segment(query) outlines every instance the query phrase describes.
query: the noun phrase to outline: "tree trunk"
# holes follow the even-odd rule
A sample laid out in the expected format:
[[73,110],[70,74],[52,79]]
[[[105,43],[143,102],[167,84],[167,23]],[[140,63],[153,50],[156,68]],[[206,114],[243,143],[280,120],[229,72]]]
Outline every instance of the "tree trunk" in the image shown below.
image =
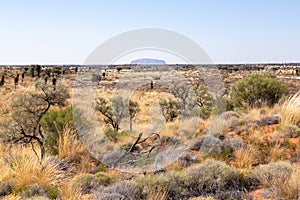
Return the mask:
[[132,117],[130,117],[130,129],[132,132]]

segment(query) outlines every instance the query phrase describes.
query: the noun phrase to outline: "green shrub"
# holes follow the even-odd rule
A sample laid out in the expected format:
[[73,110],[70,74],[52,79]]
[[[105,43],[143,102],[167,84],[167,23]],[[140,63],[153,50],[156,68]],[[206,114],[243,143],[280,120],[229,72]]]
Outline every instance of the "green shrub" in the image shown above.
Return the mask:
[[300,199],[300,184],[299,180],[300,176],[300,170],[299,166],[290,164],[289,162],[279,161],[274,163],[270,163],[269,165],[257,168],[254,173],[253,172],[254,177],[258,178],[262,185],[270,189],[271,194],[274,199]]
[[0,182],[0,197],[3,196],[5,196],[11,194],[13,190],[14,186],[14,182],[12,180],[8,180],[6,181]]
[[76,129],[74,118],[75,116],[78,120],[79,119],[81,114],[80,110],[73,106],[69,106],[69,107],[56,110],[53,110],[43,116],[40,122],[41,125],[46,135],[45,144],[45,148],[48,154],[54,155],[58,154],[58,140],[62,133],[63,135],[64,128],[67,126],[73,129]]
[[210,194],[210,193],[214,194],[221,191],[225,191],[230,190],[230,191],[246,189],[245,188],[247,185],[242,175],[233,167],[228,165],[223,162],[214,160],[206,160],[205,162],[199,165],[192,167],[187,170],[188,181],[187,183],[189,192],[194,196]]
[[24,188],[20,193],[20,195],[22,199],[26,199],[34,197],[46,197],[50,199],[57,199],[58,195],[59,195],[58,190],[57,188],[51,188],[35,183],[36,184],[29,185]]
[[231,96],[233,104],[237,107],[261,107],[266,104],[266,105],[271,106],[278,102],[281,97],[288,94],[287,86],[274,78],[268,77],[261,74],[253,74],[243,79],[238,81],[232,86],[231,91]]
[[198,165],[192,166],[183,171],[171,171],[165,174],[158,175],[154,176],[147,176],[138,178],[135,180],[139,186],[143,188],[146,193],[153,190],[157,188],[165,188],[168,192],[168,199],[185,199],[189,197],[206,196],[214,196],[218,194],[225,193],[228,192],[236,193],[236,196],[241,195],[238,191],[246,191],[250,188],[251,184],[251,180],[245,177],[238,172],[235,168],[224,163],[224,162],[212,160],[206,160],[205,162]]
[[273,162],[265,166],[260,166],[256,168],[252,174],[253,177],[259,180],[259,182],[263,185],[267,187],[271,187],[274,182],[282,182],[282,183],[289,179],[294,169],[293,165],[290,163],[286,161],[276,161],[278,162]]

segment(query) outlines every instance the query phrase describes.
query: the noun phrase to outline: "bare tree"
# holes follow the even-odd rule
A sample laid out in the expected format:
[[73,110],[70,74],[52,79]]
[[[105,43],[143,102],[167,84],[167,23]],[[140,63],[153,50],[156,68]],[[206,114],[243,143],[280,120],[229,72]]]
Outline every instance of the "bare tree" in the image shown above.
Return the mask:
[[41,158],[43,158],[45,153],[44,143],[45,137],[40,122],[42,118],[49,110],[53,106],[62,106],[66,105],[66,101],[69,96],[68,92],[64,87],[60,86],[55,89],[51,85],[38,83],[36,85],[37,91],[21,94],[15,99],[11,105],[13,110],[11,115],[11,119],[7,125],[8,136],[13,144],[20,143],[26,145],[31,144],[35,153],[34,146],[35,142],[39,145],[41,153]]
[[96,110],[100,112],[104,117],[104,122],[107,124],[111,125],[114,130],[117,131],[120,129],[120,124],[122,120],[123,119],[129,115],[130,119],[130,128],[132,128],[132,121],[136,114],[140,111],[138,103],[130,100],[129,103],[129,108],[128,105],[128,100],[124,99],[120,96],[116,96],[111,99],[111,104],[110,104],[103,98],[98,98],[98,99],[96,103]]
[[184,118],[186,118],[194,114],[193,113],[195,106],[197,106],[197,99],[192,86],[185,83],[175,83],[169,87],[171,91],[178,100],[180,104],[181,109],[181,113]]

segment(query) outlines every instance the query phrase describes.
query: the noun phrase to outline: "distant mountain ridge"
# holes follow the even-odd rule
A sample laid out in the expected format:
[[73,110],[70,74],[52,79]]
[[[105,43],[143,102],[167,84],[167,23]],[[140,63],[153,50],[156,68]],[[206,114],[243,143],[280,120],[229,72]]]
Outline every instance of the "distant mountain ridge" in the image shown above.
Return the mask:
[[143,58],[139,59],[131,61],[130,65],[131,64],[139,64],[154,65],[164,65],[167,63],[163,60],[156,59],[146,58]]

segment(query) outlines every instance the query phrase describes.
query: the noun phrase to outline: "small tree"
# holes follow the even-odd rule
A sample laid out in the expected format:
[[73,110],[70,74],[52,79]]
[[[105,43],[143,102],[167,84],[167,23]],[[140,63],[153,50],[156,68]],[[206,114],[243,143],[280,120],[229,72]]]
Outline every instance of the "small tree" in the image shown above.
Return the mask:
[[130,130],[132,130],[132,122],[133,120],[136,116],[138,112],[140,112],[139,104],[137,102],[130,100],[129,101],[129,107],[130,123]]
[[1,86],[3,86],[5,82],[5,75],[3,74],[1,74],[0,85]]
[[118,96],[111,98],[111,105],[109,105],[107,101],[103,98],[98,98],[97,102],[96,103],[96,110],[100,112],[104,117],[105,118],[104,121],[105,123],[111,125],[116,132],[117,130],[118,132],[121,121],[126,115],[126,105],[124,102],[123,98],[119,96]]
[[43,117],[49,110],[53,106],[62,106],[66,105],[66,101],[69,96],[68,92],[64,87],[60,86],[55,89],[50,85],[38,83],[36,86],[38,91],[21,94],[13,101],[12,106],[13,110],[11,116],[12,120],[7,124],[8,136],[13,143],[21,143],[25,145],[30,144],[34,147],[35,142],[39,145],[41,153],[41,158],[43,158],[45,153],[44,143],[45,141],[45,135],[42,130],[42,127],[40,123]]
[[167,99],[160,99],[159,103],[160,107],[161,110],[164,117],[166,121],[166,122],[170,122],[174,121],[174,119],[180,115],[180,106],[178,102],[178,101],[170,99],[166,100]]
[[240,107],[260,107],[266,104],[269,106],[271,106],[278,102],[281,97],[288,94],[287,86],[274,78],[266,76],[262,74],[253,74],[243,79],[238,81],[232,86],[230,95],[233,102],[235,106]]
[[195,94],[192,86],[184,83],[175,83],[169,87],[172,93],[178,100],[181,107],[182,113],[181,113],[184,118],[186,118],[193,115],[194,110],[195,112],[195,108],[197,105],[197,98]]
[[41,65],[35,65],[34,68],[37,73],[37,76],[40,77],[40,76],[42,69]]
[[32,78],[36,77],[35,76],[35,70],[34,65],[31,65],[30,70],[29,68],[29,73]]
[[26,72],[24,69],[21,74],[22,81],[22,85],[23,84]]
[[52,79],[52,85],[55,89],[57,83],[57,79],[58,78],[54,77]]
[[15,90],[17,86],[19,81],[19,74],[17,74],[14,78],[14,82]]
[[128,100],[124,99],[120,96],[116,96],[111,99],[111,105],[109,105],[107,101],[103,98],[100,98],[97,100],[96,109],[97,110],[105,117],[104,122],[107,124],[111,125],[115,131],[119,131],[119,126],[123,118],[125,118],[129,113],[130,123],[130,130],[132,130],[132,122],[133,120],[136,116],[138,112],[140,112],[139,104],[135,101],[129,100],[129,108],[127,105]]

